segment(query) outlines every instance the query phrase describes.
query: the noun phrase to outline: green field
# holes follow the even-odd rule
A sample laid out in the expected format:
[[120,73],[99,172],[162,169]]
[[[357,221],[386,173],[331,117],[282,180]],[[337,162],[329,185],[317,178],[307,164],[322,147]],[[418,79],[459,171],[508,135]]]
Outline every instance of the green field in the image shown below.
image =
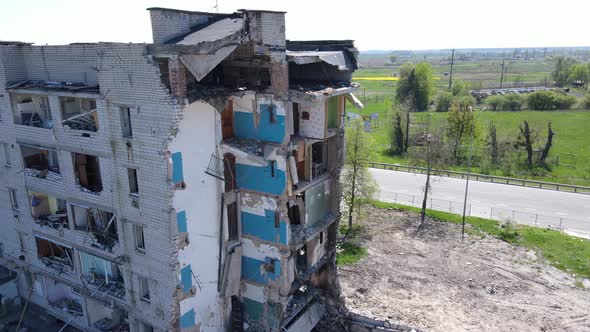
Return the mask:
[[[545,112],[539,111],[497,112],[485,111],[478,113],[478,120],[481,130],[481,140],[485,140],[489,123],[493,121],[496,125],[499,140],[515,141],[518,137],[519,127],[523,120],[527,120],[533,128],[537,128],[539,132],[539,142],[545,142],[547,122],[551,121],[553,129],[556,133],[553,146],[549,156],[551,171],[546,171],[545,174],[534,175],[519,173],[512,176],[537,180],[590,186],[590,111],[579,110],[559,111]],[[409,157],[389,154],[390,141],[388,121],[392,118],[393,113],[390,100],[384,98],[375,103],[369,96],[365,109],[359,113],[365,114],[380,113],[380,121],[371,133],[376,141],[377,150],[373,160],[378,162],[408,164],[412,163]],[[434,126],[445,124],[447,113],[425,112],[424,113],[411,113],[411,133],[416,133],[421,131],[420,123],[424,123],[429,115]],[[476,145],[474,149],[474,160],[482,154]],[[455,170],[467,170],[466,165],[448,167]],[[498,169],[489,174],[504,175]],[[482,172],[478,167],[474,167],[471,171]],[[410,153],[417,147],[410,147]]]

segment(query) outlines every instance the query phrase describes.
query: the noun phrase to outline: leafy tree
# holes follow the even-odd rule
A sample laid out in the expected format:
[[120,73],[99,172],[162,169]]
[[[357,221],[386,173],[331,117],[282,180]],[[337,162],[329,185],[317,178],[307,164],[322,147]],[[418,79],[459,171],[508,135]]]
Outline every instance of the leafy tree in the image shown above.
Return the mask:
[[468,94],[468,90],[466,85],[464,81],[460,80],[454,80],[451,89],[452,96],[463,96]]
[[451,107],[453,100],[453,96],[451,92],[443,91],[441,91],[437,94],[435,102],[436,106],[435,110],[438,112],[448,112]]
[[572,82],[576,81],[580,81],[584,82],[584,86],[586,87],[590,78],[590,70],[588,65],[586,64],[575,64],[571,67],[570,72],[569,81]]
[[570,83],[571,71],[574,64],[576,64],[576,60],[570,57],[558,56],[555,60],[555,64],[553,72],[551,74],[554,81],[557,86],[561,87],[565,86]]
[[409,107],[410,111],[426,111],[435,90],[433,71],[431,65],[425,62],[421,62],[415,65],[407,63],[400,67],[400,78],[396,92],[396,99]]
[[504,97],[500,95],[493,95],[486,98],[485,99],[486,104],[489,106],[492,111],[494,111],[501,110],[503,106],[504,102]]
[[554,106],[557,109],[569,109],[573,107],[578,101],[578,99],[574,96],[561,93],[556,93],[556,96]]
[[402,127],[402,122],[400,112],[396,112],[394,118],[394,123],[392,133],[392,144],[393,152],[398,153],[402,153],[404,150],[404,133]]
[[590,109],[590,94],[586,94],[586,95],[583,100],[582,102],[582,106],[587,109]]
[[471,106],[458,105],[454,105],[447,115],[447,121],[448,125],[447,132],[447,137],[453,142],[452,155],[457,162],[459,158],[459,148],[464,139],[469,138],[475,135],[476,127],[476,119]]
[[352,229],[353,215],[354,211],[359,208],[362,203],[371,198],[375,190],[375,184],[369,173],[364,161],[371,159],[374,149],[374,143],[372,137],[365,132],[364,127],[364,122],[359,119],[355,119],[346,130],[346,160],[342,176],[342,180],[344,201],[348,211],[348,226]]
[[391,64],[394,64],[397,60],[398,58],[396,54],[392,54],[389,56],[389,60]]
[[421,62],[415,65],[410,63],[406,63],[400,67],[400,78],[398,82],[396,93],[396,101],[406,109],[406,134],[404,147],[404,151],[407,152],[409,145],[409,138],[410,116],[409,112],[414,111],[426,111],[435,90],[433,71],[431,65],[425,62]]

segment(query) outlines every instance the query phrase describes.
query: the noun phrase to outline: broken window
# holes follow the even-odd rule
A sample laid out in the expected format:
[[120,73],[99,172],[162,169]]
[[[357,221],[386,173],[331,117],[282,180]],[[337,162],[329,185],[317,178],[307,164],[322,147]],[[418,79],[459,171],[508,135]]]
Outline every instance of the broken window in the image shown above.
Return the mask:
[[149,280],[146,278],[139,276],[139,286],[141,299],[148,302],[150,301],[150,299]]
[[300,225],[301,223],[301,217],[299,205],[296,202],[290,201],[287,203],[288,209],[288,215],[290,222],[291,225]]
[[317,178],[325,172],[325,166],[326,162],[325,158],[326,154],[326,145],[322,142],[317,142],[312,145],[312,179]]
[[133,194],[137,195],[139,194],[138,183],[137,174],[137,170],[135,169],[128,169],[128,173],[129,187],[130,193]]
[[76,230],[85,231],[92,234],[94,241],[91,246],[110,251],[119,241],[115,214],[98,209],[85,207],[74,205],[70,205],[72,214],[74,221],[74,226]]
[[21,152],[24,166],[28,175],[46,179],[50,172],[54,174],[60,174],[60,170],[57,151],[49,149],[44,149],[26,145],[21,145]]
[[302,120],[310,120],[310,112],[308,111],[304,111],[300,114],[302,114],[301,117]]
[[139,225],[133,225],[134,232],[135,238],[135,246],[137,250],[144,251],[145,249],[145,242],[144,235],[143,226]]
[[2,150],[4,159],[4,165],[7,166],[11,166],[11,158],[9,149],[9,145],[6,143],[2,143],[1,146]]
[[319,239],[320,244],[323,244],[324,238],[324,232],[322,232],[324,231],[320,232]]
[[71,269],[73,266],[73,262],[72,257],[73,252],[71,248],[60,245],[48,240],[39,237],[35,237],[36,242],[37,246],[37,254],[40,261],[47,266],[55,269],[61,272],[67,269]]
[[120,270],[118,264],[84,252],[80,252],[80,256],[83,278],[86,283],[97,288],[99,292],[119,298],[123,298],[125,294],[124,280]]
[[276,268],[275,266],[278,261],[276,259],[268,258],[266,259],[266,263],[264,264],[265,272],[274,274],[276,270]]
[[299,104],[294,102],[292,104],[292,110],[293,118],[292,116],[294,123],[293,122],[294,131],[293,135],[299,135],[299,125],[300,121],[299,108]]
[[131,120],[131,115],[130,108],[128,107],[120,107],[122,135],[125,138],[130,138],[133,136]]
[[229,241],[233,241],[238,240],[238,219],[237,206],[236,201],[232,203],[227,205],[228,230],[228,237]]
[[67,127],[76,130],[81,130],[97,132],[99,127],[97,110],[96,107],[96,100],[84,98],[64,97],[60,97],[62,118],[63,119],[62,124]]
[[276,106],[272,105],[268,105],[269,118],[269,122],[272,124],[278,123],[277,122],[277,117],[276,110]]
[[101,178],[99,163],[99,158],[95,156],[87,155],[83,154],[73,153],[73,160],[75,168],[75,173],[77,180],[78,184],[82,187],[92,192],[101,192],[103,188]]
[[49,226],[56,229],[65,228],[69,228],[66,201],[62,199],[56,198],[56,197],[35,192],[29,193],[32,216],[35,222],[43,226]]
[[46,96],[23,94],[11,94],[11,98],[14,116],[15,124],[23,125],[41,128],[45,128],[49,129],[53,127],[48,97]]
[[81,297],[73,288],[49,278],[45,278],[45,282],[48,304],[61,310],[65,311],[71,315],[76,316],[82,316],[83,312],[81,304]]
[[9,195],[11,206],[13,210],[17,210],[18,208],[18,203],[17,199],[16,190],[13,188],[8,188]]

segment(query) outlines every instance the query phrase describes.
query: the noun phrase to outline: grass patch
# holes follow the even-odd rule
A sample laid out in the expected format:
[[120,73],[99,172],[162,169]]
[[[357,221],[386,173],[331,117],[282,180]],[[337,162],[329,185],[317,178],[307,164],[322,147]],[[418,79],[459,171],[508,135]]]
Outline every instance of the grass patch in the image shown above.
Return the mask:
[[[590,278],[590,241],[588,240],[568,235],[558,231],[529,226],[519,225],[503,226],[497,221],[483,218],[471,217],[466,217],[466,223],[472,226],[465,230],[470,234],[487,234],[511,243],[517,244],[540,253],[551,265],[563,271],[574,274],[579,277]],[[434,220],[461,224],[462,219],[460,215],[437,211],[427,210],[427,215]],[[418,213],[421,212],[419,208],[392,203],[372,201],[372,205],[377,208],[391,208]]]
[[363,227],[359,225],[353,225],[352,229],[350,229],[346,226],[342,225],[339,229],[339,236],[342,240],[338,241],[337,246],[337,257],[336,259],[337,265],[351,265],[357,263],[359,260],[367,255],[367,249],[362,246],[362,235],[364,231]]
[[[553,182],[590,186],[590,132],[587,127],[590,122],[590,111],[584,110],[573,110],[569,111],[534,111],[500,112],[485,111],[478,114],[483,136],[487,135],[487,128],[492,121],[496,124],[499,139],[515,141],[518,136],[519,126],[525,119],[540,132],[540,142],[543,143],[546,136],[546,124],[551,120],[553,130],[557,133],[549,156],[550,170],[529,172],[513,169],[511,177]],[[379,127],[370,132],[376,143],[376,151],[374,161],[379,162],[407,165],[412,165],[412,160],[406,155],[393,155],[389,153],[390,141],[389,130],[385,120],[392,117],[391,102],[379,99],[374,102],[369,98],[366,106],[368,111],[362,113],[381,113],[379,118],[384,119]],[[423,112],[411,114],[411,122],[416,125],[410,130],[413,133],[423,129],[417,124],[426,122],[426,116],[430,116],[434,124],[442,124],[446,122],[447,112]],[[472,167],[474,173],[488,172],[492,175],[507,176],[499,169],[485,171],[477,167]],[[483,152],[482,142],[478,141],[479,148],[474,147],[474,160],[479,160]],[[467,167],[463,165],[447,167],[453,170],[466,171]],[[417,148],[410,146],[410,152]]]

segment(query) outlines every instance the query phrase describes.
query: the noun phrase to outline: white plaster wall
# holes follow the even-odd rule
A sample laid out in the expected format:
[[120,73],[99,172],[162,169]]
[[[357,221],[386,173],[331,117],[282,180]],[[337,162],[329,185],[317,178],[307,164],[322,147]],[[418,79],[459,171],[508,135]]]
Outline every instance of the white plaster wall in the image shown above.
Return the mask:
[[[205,173],[211,154],[215,152],[218,134],[216,128],[219,124],[217,111],[211,105],[201,102],[196,102],[185,108],[183,118],[179,126],[179,132],[169,146],[170,153],[182,152],[183,172],[186,189],[176,191],[173,200],[173,205],[177,212],[186,210],[189,245],[179,251],[179,257],[180,269],[190,263],[194,275],[199,279],[202,289],[197,288],[196,294],[180,302],[180,315],[194,308],[197,325],[200,324],[201,331],[224,331],[223,309],[218,299],[217,290],[218,250],[219,219],[222,185],[221,181]],[[194,278],[192,284],[196,286]]]
[[[311,138],[322,139],[322,141],[325,137],[326,129],[326,108],[325,101],[323,101],[310,104],[300,104],[299,111],[299,132],[300,136]],[[309,112],[310,114],[309,120],[305,120],[302,118],[303,112]]]
[[242,238],[243,255],[252,258],[263,261],[268,257],[269,258],[280,260],[281,258],[280,252],[279,248],[275,246],[262,243],[256,243],[250,239],[246,238]]
[[240,195],[241,205],[241,211],[242,211],[256,215],[265,216],[265,210],[269,210],[273,211],[277,209],[277,203],[275,199],[269,197],[252,194],[244,192]]

